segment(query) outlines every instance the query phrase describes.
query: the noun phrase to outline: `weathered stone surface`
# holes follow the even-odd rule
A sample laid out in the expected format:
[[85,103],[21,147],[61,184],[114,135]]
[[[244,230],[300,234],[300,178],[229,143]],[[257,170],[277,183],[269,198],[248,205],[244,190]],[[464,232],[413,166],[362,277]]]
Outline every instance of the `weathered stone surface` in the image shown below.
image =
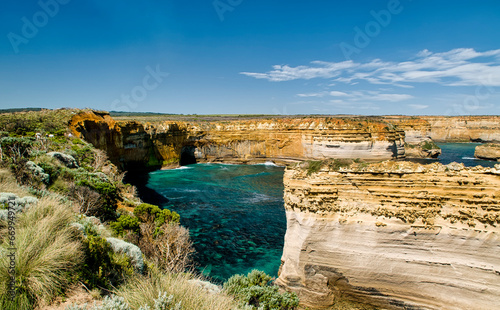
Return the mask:
[[77,162],[73,156],[59,152],[48,152],[47,155],[55,158],[65,165],[66,167],[71,168],[78,168],[79,166]]
[[297,292],[304,305],[318,307],[330,305],[338,298],[348,298],[377,305],[385,309],[497,309],[500,292],[500,177],[496,168],[467,168],[457,163],[444,166],[440,164],[420,165],[407,162],[386,162],[377,164],[356,164],[331,172],[325,168],[309,176],[301,167],[287,168],[284,179],[287,228],[278,284]]
[[436,142],[469,142],[473,141],[490,142],[500,142],[500,116],[455,116],[451,117],[439,116],[419,116],[418,118],[428,122],[430,126],[429,136]]
[[477,158],[490,160],[499,161],[500,161],[500,144],[483,144],[485,145],[480,145],[475,148],[475,152],[474,156]]
[[287,163],[310,159],[339,158],[358,158],[376,160],[404,157],[404,132],[384,122],[364,119],[330,118],[290,118],[247,120],[222,122],[192,122],[170,121],[142,124],[134,121],[124,122],[116,122],[108,114],[99,112],[84,112],[74,117],[69,124],[76,136],[82,136],[97,147],[105,150],[114,164],[136,162],[148,165],[166,166],[172,163],[213,162],[220,161],[242,163],[262,162],[272,160],[278,163]]

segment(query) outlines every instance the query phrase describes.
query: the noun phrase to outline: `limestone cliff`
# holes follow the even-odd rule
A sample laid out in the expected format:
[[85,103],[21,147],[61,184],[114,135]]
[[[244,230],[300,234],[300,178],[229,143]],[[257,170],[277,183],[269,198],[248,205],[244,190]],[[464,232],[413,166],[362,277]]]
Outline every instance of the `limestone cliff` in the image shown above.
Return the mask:
[[278,284],[297,292],[303,305],[317,307],[330,305],[340,298],[360,300],[388,309],[497,309],[499,305],[500,287],[500,164],[493,168],[464,168],[462,164],[453,163],[446,166],[436,163],[428,165],[390,161],[376,164],[360,163],[330,171],[325,168],[311,175],[298,166],[286,169],[284,179],[287,228]]
[[376,160],[404,157],[404,132],[385,122],[362,119],[332,118],[288,118],[247,120],[220,122],[196,122],[168,121],[149,123],[141,123],[133,121],[120,122],[113,120],[106,112],[83,112],[72,119],[70,125],[75,135],[82,136],[97,147],[106,150],[111,160],[116,163],[128,164],[133,163],[152,166],[163,166],[174,163],[186,164],[197,162],[213,162],[220,161],[240,163],[249,163],[270,160],[280,163],[287,163],[309,159],[340,158],[358,158]]
[[382,119],[394,125],[398,128],[405,131],[405,156],[411,158],[436,158],[441,154],[441,150],[434,142],[431,138],[431,133],[432,129],[430,123],[424,119],[415,117],[387,116]]
[[475,148],[475,153],[474,155],[476,158],[489,160],[500,161],[500,144],[482,144],[484,145],[480,145]]
[[431,127],[430,135],[433,140],[437,142],[500,142],[500,116],[458,116],[454,117],[432,116],[422,116],[421,118],[429,123]]

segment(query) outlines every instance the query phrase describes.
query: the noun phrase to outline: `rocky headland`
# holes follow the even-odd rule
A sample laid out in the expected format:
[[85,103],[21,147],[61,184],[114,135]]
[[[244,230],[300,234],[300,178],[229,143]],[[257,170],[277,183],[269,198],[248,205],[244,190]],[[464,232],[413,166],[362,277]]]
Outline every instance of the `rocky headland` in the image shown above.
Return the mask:
[[409,158],[436,158],[441,154],[441,150],[434,142],[431,137],[432,128],[430,123],[425,119],[414,117],[405,117],[395,116],[393,117],[387,116],[382,119],[405,131],[405,155]]
[[477,158],[482,159],[497,161],[500,161],[500,144],[484,144],[476,147],[474,156]]
[[201,162],[255,163],[271,160],[279,164],[287,164],[310,159],[343,158],[359,158],[369,160],[380,160],[404,157],[404,131],[386,122],[359,118],[310,118],[306,117],[225,121],[221,122],[169,121],[148,122],[140,123],[136,121],[116,121],[106,112],[95,112],[87,111],[74,116],[70,123],[70,127],[75,135],[84,138],[95,146],[106,151],[110,159],[116,164],[122,167],[134,165],[139,166],[163,166]]
[[493,168],[466,168],[461,164],[453,163],[446,166],[439,164],[421,165],[408,162],[388,161],[374,164],[354,163],[348,166],[326,165],[318,172],[310,174],[300,165],[287,168],[284,175],[287,229],[278,284],[299,294],[302,304],[312,307],[326,307],[343,298],[366,302],[387,309],[496,309],[500,293],[500,189],[500,164]]
[[[217,120],[116,120],[106,112],[84,111],[72,117],[70,125],[73,134],[86,140],[106,152],[112,162],[126,170],[148,167],[155,168],[183,165],[197,162],[256,163],[270,161],[288,166],[284,175],[287,229],[278,285],[298,293],[304,306],[316,308],[326,307],[342,299],[361,301],[387,309],[495,309],[500,295],[500,229],[500,168],[468,168],[456,163],[445,166],[438,163],[423,165],[397,160],[406,157],[437,157],[441,151],[433,142],[500,141],[499,117],[406,117],[400,116],[370,117],[288,117]],[[350,164],[332,159],[363,159]],[[327,162],[312,170],[312,164],[318,165],[318,159]]]
[[430,137],[436,142],[500,142],[500,116],[452,116],[448,117],[442,116],[420,116],[420,118],[428,122],[431,128],[430,133]]

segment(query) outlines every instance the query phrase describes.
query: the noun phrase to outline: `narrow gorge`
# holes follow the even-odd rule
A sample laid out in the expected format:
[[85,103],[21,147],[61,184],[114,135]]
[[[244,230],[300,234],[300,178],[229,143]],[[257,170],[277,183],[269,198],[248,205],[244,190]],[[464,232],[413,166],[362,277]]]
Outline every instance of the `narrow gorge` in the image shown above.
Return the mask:
[[[278,284],[298,294],[304,306],[316,308],[326,307],[343,298],[364,302],[387,309],[495,309],[500,295],[500,229],[500,165],[493,168],[467,167],[454,163],[445,166],[438,163],[423,165],[402,160],[406,157],[437,157],[441,151],[433,142],[500,142],[500,117],[485,117],[285,117],[214,121],[123,121],[114,119],[106,112],[86,111],[74,116],[69,124],[73,134],[83,138],[106,152],[112,162],[126,170],[140,170],[210,162],[253,164],[269,161],[287,166],[284,178],[284,193],[287,227]],[[324,163],[319,171],[307,171],[310,161],[321,161],[333,158],[362,159],[350,165]]]

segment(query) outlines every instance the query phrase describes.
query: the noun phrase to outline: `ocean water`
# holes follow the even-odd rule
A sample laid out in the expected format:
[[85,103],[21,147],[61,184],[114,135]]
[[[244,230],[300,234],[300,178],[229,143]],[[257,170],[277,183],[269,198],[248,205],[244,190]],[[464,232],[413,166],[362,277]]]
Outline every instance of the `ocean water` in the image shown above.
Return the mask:
[[[236,274],[245,274],[256,268],[264,271],[273,276],[277,276],[284,243],[286,220],[283,204],[283,168],[272,165],[237,165],[215,164],[194,164],[171,170],[153,171],[141,181],[146,181],[146,188],[139,190],[149,198],[144,200],[172,209],[181,215],[181,224],[189,228],[196,251],[195,260],[199,271],[213,280],[221,282]],[[446,164],[454,161],[463,163],[467,166],[481,165],[485,167],[493,167],[497,162],[474,159],[474,150],[478,143],[438,143],[443,152],[439,159],[426,159],[421,161],[428,163],[437,161]]]
[[148,187],[154,190],[170,201],[161,205],[177,212],[181,215],[181,224],[189,228],[196,252],[195,260],[199,271],[216,281],[223,282],[234,274],[245,274],[254,269],[262,270],[273,276],[277,276],[283,247],[286,227],[286,219],[283,204],[283,176],[284,168],[271,165],[194,164],[171,170],[162,170],[149,173]]
[[499,163],[497,162],[478,159],[474,158],[474,152],[476,146],[480,145],[480,143],[435,143],[441,148],[442,152],[438,159],[429,159],[424,161],[428,162],[432,162],[437,161],[444,164],[448,164],[452,162],[457,162],[462,163],[466,166],[476,166],[480,165],[484,167],[494,167],[494,165]]

